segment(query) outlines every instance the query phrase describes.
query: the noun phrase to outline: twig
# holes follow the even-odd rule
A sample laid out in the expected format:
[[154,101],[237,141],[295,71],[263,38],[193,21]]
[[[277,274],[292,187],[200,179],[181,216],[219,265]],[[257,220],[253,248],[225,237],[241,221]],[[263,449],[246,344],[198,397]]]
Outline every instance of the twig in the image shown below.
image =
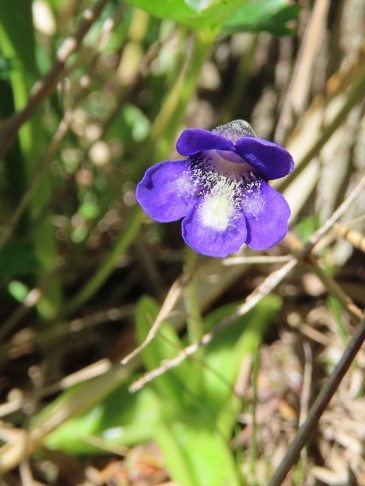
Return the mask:
[[168,317],[175,305],[182,292],[181,280],[179,279],[174,282],[169,291],[159,313],[152,326],[146,338],[141,345],[134,349],[131,353],[126,356],[121,360],[121,364],[125,365],[131,361],[135,357],[155,338],[162,323],[164,319]]
[[269,486],[277,486],[281,485],[293,464],[297,461],[301,450],[315,430],[321,416],[325,410],[343,378],[361,347],[365,339],[365,319],[364,317],[356,334],[351,340],[337,365],[330,376],[326,384],[315,401],[306,420],[300,428],[296,436],[290,445],[289,450],[269,482]]
[[[54,342],[64,339],[68,336],[73,336],[78,333],[109,321],[113,322],[119,320],[129,317],[134,314],[135,305],[133,304],[110,308],[102,311],[93,313],[84,317],[79,317],[67,322],[53,325],[46,329],[40,334],[32,333],[24,339],[19,342],[15,339],[5,344],[0,345],[0,363],[6,358],[17,353],[22,347],[31,348],[41,345],[49,345]],[[30,303],[28,298],[28,310],[35,304],[36,300]],[[33,292],[37,292],[38,289],[33,289]],[[24,317],[23,313],[20,317]]]
[[309,252],[335,224],[343,214],[347,211],[354,201],[361,193],[365,186],[365,175],[360,180],[360,182],[355,187],[349,195],[344,201],[336,210],[332,215],[321,228],[314,233],[311,238],[309,243],[305,247],[304,251],[307,255]]
[[365,235],[359,232],[337,222],[334,226],[334,231],[359,250],[365,253]]
[[236,265],[245,263],[256,264],[284,263],[291,259],[291,255],[276,256],[266,255],[260,255],[256,256],[246,256],[232,257],[222,260],[223,265]]
[[313,272],[317,275],[331,294],[338,299],[338,300],[346,310],[354,323],[357,324],[362,320],[363,314],[361,310],[356,306],[352,300],[341,288],[319,265],[315,259],[316,258],[310,258],[311,268]]

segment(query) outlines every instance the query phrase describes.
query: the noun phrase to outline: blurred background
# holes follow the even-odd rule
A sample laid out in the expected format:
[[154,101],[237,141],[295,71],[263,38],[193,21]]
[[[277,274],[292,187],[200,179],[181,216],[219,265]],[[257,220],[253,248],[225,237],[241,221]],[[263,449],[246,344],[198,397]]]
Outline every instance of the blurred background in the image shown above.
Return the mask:
[[[165,2],[104,0],[0,0],[0,444],[0,485],[266,485],[317,396],[360,323],[365,302],[365,191],[359,189],[335,225],[331,225],[310,254],[294,260],[317,229],[322,228],[365,176],[365,126],[365,0],[170,0]],[[135,203],[135,188],[147,168],[160,161],[181,158],[174,149],[178,136],[185,127],[210,129],[235,119],[249,120],[257,136],[283,144],[293,155],[297,167],[290,176],[275,183],[292,208],[291,231],[281,244],[267,252],[242,251],[226,260],[196,257],[192,265],[181,238],[180,222],[165,225],[152,222]],[[361,350],[286,480],[285,485],[365,485],[365,406],[364,383],[365,353]],[[183,350],[208,333],[209,342],[184,359]],[[138,350],[152,327],[156,331],[147,347]],[[244,307],[253,291],[258,305]],[[200,322],[198,336],[194,332],[194,319]],[[285,268],[277,281],[273,272]]]

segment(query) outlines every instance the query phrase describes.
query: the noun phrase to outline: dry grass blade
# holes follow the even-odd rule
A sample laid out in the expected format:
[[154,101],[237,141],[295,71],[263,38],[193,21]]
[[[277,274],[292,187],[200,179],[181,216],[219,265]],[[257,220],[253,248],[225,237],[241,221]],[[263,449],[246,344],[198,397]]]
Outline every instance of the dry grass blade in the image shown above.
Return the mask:
[[334,226],[334,231],[339,235],[345,239],[350,243],[356,248],[361,251],[365,253],[365,235],[342,224],[336,223]]
[[166,297],[158,315],[156,319],[153,323],[149,332],[146,338],[141,345],[138,346],[130,353],[121,360],[121,364],[124,365],[128,364],[133,358],[140,354],[143,349],[155,338],[160,328],[163,321],[168,318],[172,311],[177,301],[182,293],[181,279],[174,282],[169,291]]
[[296,62],[290,85],[287,92],[275,134],[275,140],[279,143],[283,143],[287,129],[292,123],[293,113],[296,118],[303,112],[307,99],[310,86],[310,80],[312,76],[314,62],[324,36],[326,20],[330,3],[329,0],[316,0],[309,23],[308,24]]

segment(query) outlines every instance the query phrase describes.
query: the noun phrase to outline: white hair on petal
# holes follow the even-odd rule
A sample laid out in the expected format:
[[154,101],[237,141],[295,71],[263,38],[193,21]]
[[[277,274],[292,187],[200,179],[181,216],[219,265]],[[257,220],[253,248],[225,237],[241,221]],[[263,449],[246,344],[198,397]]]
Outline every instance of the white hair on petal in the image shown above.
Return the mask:
[[195,194],[202,200],[199,207],[199,218],[203,226],[221,232],[226,231],[229,226],[234,226],[234,222],[243,210],[248,211],[255,215],[259,210],[258,190],[261,186],[262,180],[253,172],[251,167],[243,160],[239,162],[232,162],[211,150],[202,157],[193,157],[189,171],[191,187],[194,187]]

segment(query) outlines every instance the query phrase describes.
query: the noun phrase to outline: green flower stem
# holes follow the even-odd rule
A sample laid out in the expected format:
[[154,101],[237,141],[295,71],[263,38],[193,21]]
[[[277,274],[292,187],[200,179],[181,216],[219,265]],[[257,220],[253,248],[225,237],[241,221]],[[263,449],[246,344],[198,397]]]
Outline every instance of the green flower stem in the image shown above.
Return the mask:
[[[184,281],[184,300],[189,340],[191,344],[195,343],[199,343],[204,334],[204,325],[201,315],[201,311],[198,299],[197,276],[197,253],[186,245],[185,250]],[[191,363],[194,369],[192,374],[196,387],[197,391],[201,391],[203,372],[202,362],[204,355],[204,348],[200,347],[196,354],[197,359],[195,363]]]
[[201,317],[200,305],[199,305],[197,293],[197,281],[196,277],[197,269],[197,253],[186,245],[185,250],[184,283],[185,293],[184,291],[185,301],[185,308],[187,316],[188,331],[191,342],[199,342],[201,339],[204,333],[203,323]]

